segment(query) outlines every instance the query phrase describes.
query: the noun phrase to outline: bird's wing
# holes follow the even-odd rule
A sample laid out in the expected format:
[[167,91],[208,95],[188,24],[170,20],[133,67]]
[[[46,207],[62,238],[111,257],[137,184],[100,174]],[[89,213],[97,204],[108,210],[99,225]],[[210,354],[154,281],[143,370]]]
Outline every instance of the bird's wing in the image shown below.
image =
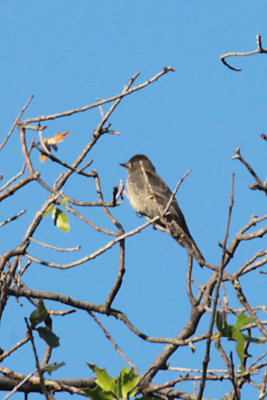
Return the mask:
[[[199,249],[193,239],[188,228],[183,214],[175,198],[172,201],[168,210],[166,213],[165,218],[163,218],[158,222],[156,223],[156,227],[162,226],[165,230],[169,232],[177,242],[187,249],[190,255],[191,254],[202,266],[205,260]],[[150,173],[149,171],[145,171],[147,182],[146,182],[149,188],[149,194],[151,197],[151,201],[155,201],[157,205],[159,214],[164,212],[167,206],[172,193],[168,186],[166,184],[156,173]]]
[[[162,180],[160,176],[154,173],[152,175],[148,170],[146,173],[150,191],[152,192],[153,199],[157,204],[161,213],[165,211],[172,193],[166,183]],[[188,228],[183,214],[179,207],[177,202],[175,198],[174,198],[171,203],[166,214],[167,221],[174,219],[183,231],[191,238],[192,238]]]

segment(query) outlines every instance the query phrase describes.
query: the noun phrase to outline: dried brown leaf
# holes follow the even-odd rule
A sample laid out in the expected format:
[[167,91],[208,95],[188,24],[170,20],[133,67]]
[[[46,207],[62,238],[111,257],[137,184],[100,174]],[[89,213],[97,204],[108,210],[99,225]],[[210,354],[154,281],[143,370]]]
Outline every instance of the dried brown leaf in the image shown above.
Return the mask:
[[[55,137],[46,138],[44,139],[44,143],[46,147],[49,152],[51,151],[51,146],[54,150],[58,151],[56,150],[58,149],[56,143],[58,143],[62,142],[69,133],[69,130],[64,131],[66,132],[61,133],[57,133],[53,136]],[[42,163],[46,161],[48,158],[46,155],[42,154],[40,156],[40,160]]]
[[55,137],[53,137],[45,139],[45,142],[49,144],[54,145],[54,144],[62,142],[69,133],[69,130],[67,130],[63,133],[57,133],[53,136]]

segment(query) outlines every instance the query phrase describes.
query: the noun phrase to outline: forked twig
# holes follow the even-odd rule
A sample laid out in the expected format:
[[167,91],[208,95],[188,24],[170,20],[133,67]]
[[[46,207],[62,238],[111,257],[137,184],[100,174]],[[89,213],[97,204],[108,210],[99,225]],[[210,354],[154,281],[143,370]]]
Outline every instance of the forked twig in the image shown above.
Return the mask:
[[[83,112],[85,111],[99,106],[122,98],[136,91],[140,90],[159,79],[162,76],[169,72],[175,70],[171,67],[165,67],[161,72],[157,74],[152,78],[145,82],[131,89],[129,89],[123,93],[95,103],[87,106],[76,109],[70,110],[65,112],[49,115],[26,119],[22,122],[25,124],[50,120],[54,120],[54,119],[72,115],[76,113]],[[140,74],[138,73],[137,77]]]
[[232,56],[247,56],[251,55],[267,53],[267,49],[264,49],[262,46],[261,39],[261,35],[256,35],[257,45],[258,46],[257,50],[255,50],[248,52],[230,52],[225,54],[220,57],[220,60],[230,69],[234,71],[239,71],[243,70],[241,68],[237,68],[232,66],[228,63],[227,63],[225,59]]
[[236,155],[232,157],[233,160],[238,159],[246,167],[249,172],[254,178],[256,182],[254,185],[250,186],[250,189],[254,190],[256,189],[264,191],[267,196],[267,187],[266,183],[263,183],[256,173],[247,161],[242,157],[240,149],[242,148],[238,147],[235,151]]

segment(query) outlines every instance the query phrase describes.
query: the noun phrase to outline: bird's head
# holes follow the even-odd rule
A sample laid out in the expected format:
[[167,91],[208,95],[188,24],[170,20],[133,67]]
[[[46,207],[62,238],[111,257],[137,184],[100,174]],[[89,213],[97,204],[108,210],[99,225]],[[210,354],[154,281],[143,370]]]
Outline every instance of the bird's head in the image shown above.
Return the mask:
[[147,172],[148,170],[153,171],[155,171],[155,167],[154,166],[147,156],[142,154],[136,154],[138,155],[134,155],[129,161],[125,163],[121,163],[120,165],[126,168],[127,168],[128,171],[141,169],[144,168]]

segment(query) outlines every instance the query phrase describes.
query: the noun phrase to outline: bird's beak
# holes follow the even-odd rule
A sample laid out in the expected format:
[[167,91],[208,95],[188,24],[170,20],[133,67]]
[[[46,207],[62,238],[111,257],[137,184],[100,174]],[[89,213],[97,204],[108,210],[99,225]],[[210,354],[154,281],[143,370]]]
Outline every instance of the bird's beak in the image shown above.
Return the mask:
[[120,163],[119,165],[123,167],[127,168],[127,163]]

